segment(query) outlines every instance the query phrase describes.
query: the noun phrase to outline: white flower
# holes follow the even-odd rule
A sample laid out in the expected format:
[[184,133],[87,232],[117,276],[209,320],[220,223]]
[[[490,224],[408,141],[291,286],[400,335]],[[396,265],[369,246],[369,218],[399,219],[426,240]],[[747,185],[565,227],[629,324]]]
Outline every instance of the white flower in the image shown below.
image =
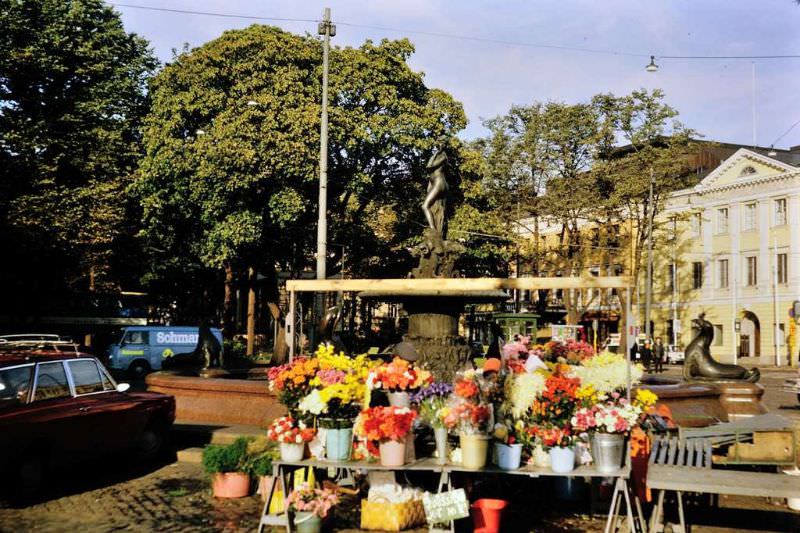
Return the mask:
[[315,389],[298,403],[298,407],[301,411],[317,415],[319,415],[327,411],[327,404],[321,399],[320,392]]
[[300,434],[297,434],[295,438],[295,442],[298,444],[301,444],[302,442],[302,438]]

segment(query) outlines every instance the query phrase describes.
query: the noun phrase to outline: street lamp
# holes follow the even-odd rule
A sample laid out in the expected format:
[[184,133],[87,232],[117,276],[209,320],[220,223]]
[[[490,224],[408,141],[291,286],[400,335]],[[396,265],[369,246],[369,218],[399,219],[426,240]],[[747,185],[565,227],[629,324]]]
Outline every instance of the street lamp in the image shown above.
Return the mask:
[[656,72],[658,71],[658,67],[655,62],[654,60],[654,56],[650,55],[650,62],[646,67],[646,71],[649,72]]

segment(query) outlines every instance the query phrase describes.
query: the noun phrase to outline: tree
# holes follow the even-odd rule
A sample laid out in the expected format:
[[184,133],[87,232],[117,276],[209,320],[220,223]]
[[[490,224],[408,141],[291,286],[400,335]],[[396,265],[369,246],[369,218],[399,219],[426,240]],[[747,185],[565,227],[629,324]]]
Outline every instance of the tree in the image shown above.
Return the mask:
[[123,269],[112,271],[115,255],[133,224],[125,190],[138,154],[138,128],[146,106],[145,83],[158,64],[143,39],[125,31],[118,14],[99,0],[27,0],[0,2],[0,232],[5,246],[18,251],[13,263],[7,262],[2,282],[25,303],[52,292],[115,287],[130,274]]
[[[219,285],[226,270],[227,284],[251,267],[271,279],[265,287],[273,298],[277,290],[276,272],[283,269],[295,275],[313,264],[317,197],[321,63],[321,47],[318,39],[298,36],[273,27],[255,25],[243,30],[230,31],[198,48],[179,55],[151,83],[152,108],[144,127],[145,152],[134,189],[144,208],[144,239],[154,260],[146,281],[165,288],[165,294],[184,295],[200,291],[175,283],[191,272],[194,282]],[[332,50],[330,83],[329,242],[333,262],[341,264],[341,249],[331,243],[347,243],[348,271],[362,275],[390,273],[397,257],[409,257],[402,245],[411,231],[404,214],[413,208],[408,199],[422,194],[425,160],[439,137],[452,135],[466,124],[461,106],[445,93],[425,86],[422,74],[411,71],[406,62],[414,47],[403,39]]]

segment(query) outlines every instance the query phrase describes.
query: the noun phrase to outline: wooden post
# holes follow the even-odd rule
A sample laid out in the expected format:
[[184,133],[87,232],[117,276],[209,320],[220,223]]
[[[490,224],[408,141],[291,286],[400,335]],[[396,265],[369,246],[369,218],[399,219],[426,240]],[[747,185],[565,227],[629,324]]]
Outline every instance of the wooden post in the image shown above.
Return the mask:
[[290,297],[289,310],[285,320],[286,341],[289,349],[289,362],[293,361],[295,350],[295,334],[294,330],[296,309],[296,293],[294,290],[290,290]]
[[626,293],[625,315],[624,324],[626,334],[624,343],[625,357],[627,362],[626,369],[627,373],[626,378],[626,397],[629,404],[631,400],[631,362],[630,358],[631,356],[630,349],[628,345],[628,339],[630,330],[631,302],[630,304],[631,296],[631,291],[630,287],[626,287],[625,291]]
[[255,269],[253,267],[249,267],[248,272],[248,299],[247,322],[247,347],[246,352],[248,356],[252,356],[254,353],[255,342],[256,298],[256,281],[257,277]]

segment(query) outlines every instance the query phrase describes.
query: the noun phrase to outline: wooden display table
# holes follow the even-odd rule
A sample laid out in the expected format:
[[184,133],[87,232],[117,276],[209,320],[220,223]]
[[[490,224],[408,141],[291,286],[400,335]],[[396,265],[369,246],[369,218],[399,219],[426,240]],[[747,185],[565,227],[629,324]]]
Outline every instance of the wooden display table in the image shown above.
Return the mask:
[[[629,459],[624,467],[613,473],[600,472],[593,466],[579,466],[569,473],[555,473],[548,467],[537,467],[527,465],[515,470],[505,470],[490,466],[477,470],[465,468],[458,464],[448,463],[440,466],[434,458],[424,458],[398,467],[381,466],[379,462],[361,461],[341,461],[337,462],[314,459],[310,459],[294,462],[277,461],[273,464],[272,485],[266,499],[260,520],[259,533],[267,526],[284,526],[288,533],[292,532],[292,520],[288,517],[286,498],[288,494],[287,489],[293,486],[292,479],[294,472],[299,470],[322,469],[335,470],[351,478],[354,471],[424,471],[439,474],[438,492],[452,489],[451,472],[458,472],[484,475],[488,474],[526,476],[533,478],[545,477],[602,478],[615,477],[614,490],[605,528],[606,533],[615,530],[623,499],[626,505],[626,515],[629,531],[637,531],[628,483],[631,470]],[[280,514],[270,514],[269,510],[279,483],[282,491],[282,500],[284,512]]]

